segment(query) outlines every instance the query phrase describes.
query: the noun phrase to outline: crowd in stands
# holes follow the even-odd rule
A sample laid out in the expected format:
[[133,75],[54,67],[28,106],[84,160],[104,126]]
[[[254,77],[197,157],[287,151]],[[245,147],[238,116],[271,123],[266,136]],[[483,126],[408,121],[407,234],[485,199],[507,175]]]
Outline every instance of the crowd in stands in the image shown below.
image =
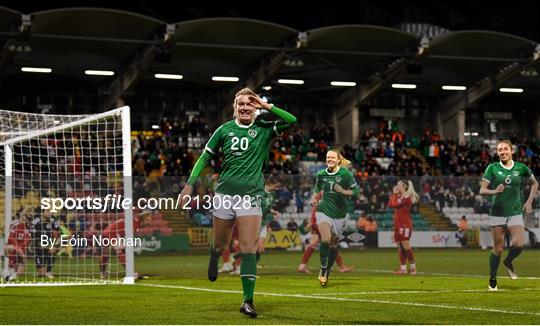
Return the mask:
[[302,127],[294,127],[288,130],[280,137],[276,138],[270,150],[268,171],[277,171],[289,174],[300,174],[300,169],[298,165],[300,161],[324,161],[327,151],[334,142],[334,131],[331,125],[322,124],[312,127],[309,133]]
[[[191,168],[203,149],[212,132],[201,118],[193,117],[190,122],[181,121],[176,118],[172,120],[166,118],[162,120],[159,131],[139,133],[133,141],[134,165],[133,174],[137,176],[157,177],[162,176],[184,176],[189,174]],[[298,174],[300,170],[298,165],[299,161],[321,161],[325,159],[326,152],[334,141],[334,129],[330,126],[323,124],[314,126],[308,131],[301,127],[289,129],[281,137],[276,137],[269,150],[269,158],[267,171],[278,171],[288,174]],[[220,160],[212,160],[209,167],[215,171],[219,170]]]
[[[358,144],[342,146],[344,156],[352,160],[352,169],[360,182],[361,188],[360,195],[351,203],[352,209],[375,212],[386,210],[386,203],[396,176],[415,178],[424,201],[433,201],[440,211],[444,207],[474,207],[476,212],[484,212],[490,207],[486,199],[478,195],[478,178],[489,163],[497,160],[494,141],[479,143],[469,142],[460,145],[454,139],[444,139],[436,132],[427,127],[421,135],[410,135],[400,130],[396,122],[382,120],[376,130],[363,130],[360,136]],[[160,184],[157,180],[163,176],[187,176],[191,168],[211,134],[209,127],[201,118],[195,117],[188,121],[176,119],[163,119],[159,131],[138,135],[134,142],[134,175],[147,177],[136,187],[159,194],[164,189],[171,189]],[[276,172],[289,175],[299,175],[290,184],[279,192],[276,207],[283,208],[293,202],[297,213],[306,210],[312,186],[312,180],[302,172],[300,165],[302,161],[324,161],[327,150],[334,145],[334,127],[325,123],[308,129],[298,126],[288,130],[271,144],[266,172]],[[539,144],[529,140],[511,139],[516,145],[514,159],[530,166],[536,176],[540,174]],[[205,174],[211,176],[199,184],[197,191],[201,194],[211,193],[221,162],[213,159]],[[462,179],[457,177],[474,177]]]
[[[461,145],[451,138],[447,139],[441,138],[436,131],[426,128],[421,136],[407,135],[396,129],[388,128],[386,123],[382,122],[377,131],[369,130],[365,131],[360,138],[360,142],[355,153],[350,147],[349,157],[354,157],[355,168],[363,175],[388,175],[411,176],[427,175],[440,176],[478,176],[482,174],[485,168],[489,163],[497,160],[495,149],[495,141],[486,141],[482,143],[468,142]],[[540,144],[527,139],[521,140],[512,137],[511,141],[516,145],[516,151],[514,155],[514,159],[530,166],[537,175],[540,170],[540,157],[535,153],[540,153]],[[391,163],[386,167],[381,164],[382,159],[390,159]]]
[[[164,118],[161,122],[159,131],[155,132],[144,132],[137,135],[133,142],[132,150],[134,155],[133,161],[134,167],[133,172],[134,176],[147,176],[151,177],[168,176],[179,176],[188,174],[198,155],[211,135],[211,131],[203,120],[197,117],[195,117],[188,122],[174,118],[171,122],[168,118]],[[216,163],[213,161],[213,167],[217,169]]]
[[[427,127],[421,135],[409,135],[399,129],[397,123],[382,120],[376,130],[366,130],[361,133],[358,144],[342,146],[344,153],[353,163],[352,168],[359,178],[384,175],[393,176],[480,176],[489,163],[497,160],[493,140],[480,143],[468,142],[462,145],[450,138],[442,139],[437,132]],[[134,175],[155,177],[160,176],[186,176],[211,134],[207,124],[198,117],[193,117],[190,122],[166,119],[161,122],[161,131],[148,134],[139,134],[134,142]],[[314,126],[309,131],[302,127],[294,127],[275,139],[270,148],[267,172],[277,171],[286,174],[298,174],[302,172],[299,166],[301,161],[324,161],[327,150],[334,145],[334,128],[330,125],[323,124]],[[527,139],[511,139],[516,145],[514,159],[528,165],[536,175],[540,175],[540,144]],[[219,171],[220,161],[212,160],[210,169]]]

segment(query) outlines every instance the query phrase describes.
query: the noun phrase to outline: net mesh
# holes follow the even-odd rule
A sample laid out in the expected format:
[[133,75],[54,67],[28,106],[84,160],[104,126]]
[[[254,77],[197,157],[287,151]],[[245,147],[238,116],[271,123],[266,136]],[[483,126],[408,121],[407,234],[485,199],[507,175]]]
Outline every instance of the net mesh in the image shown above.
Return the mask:
[[[110,203],[105,207],[89,207],[93,199],[116,198],[124,194],[122,115],[118,111],[94,116],[84,115],[69,116],[32,114],[0,110],[0,141],[12,149],[11,176],[6,175],[5,163],[7,159],[5,146],[0,146],[0,197],[4,239],[2,282],[27,282],[31,283],[54,282],[64,283],[81,282],[103,282],[120,281],[125,275],[123,264],[125,260],[125,249],[109,245],[110,239],[124,236],[124,210]],[[11,213],[5,214],[6,204],[11,206]],[[64,207],[58,208],[62,200]]]

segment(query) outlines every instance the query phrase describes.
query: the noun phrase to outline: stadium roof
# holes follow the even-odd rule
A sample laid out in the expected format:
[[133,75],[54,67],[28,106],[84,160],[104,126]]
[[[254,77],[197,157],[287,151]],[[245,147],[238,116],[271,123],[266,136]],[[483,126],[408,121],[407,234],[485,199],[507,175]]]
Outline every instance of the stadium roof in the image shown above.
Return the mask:
[[[101,8],[66,8],[33,12],[28,15],[0,6],[0,42],[4,45],[0,67],[0,74],[5,78],[22,75],[21,67],[45,67],[53,69],[52,77],[66,80],[85,79],[97,85],[114,83],[115,79],[123,80],[131,76],[136,80],[152,79],[155,73],[182,74],[182,83],[218,88],[231,86],[212,81],[211,76],[234,76],[255,86],[274,83],[279,79],[301,79],[305,83],[299,87],[306,92],[335,92],[336,88],[330,85],[330,81],[345,81],[365,85],[380,77],[388,88],[389,82],[416,83],[418,92],[430,96],[441,95],[441,84],[462,85],[472,87],[486,78],[500,79],[500,73],[511,68],[518,72],[504,80],[504,85],[533,88],[526,95],[540,95],[540,77],[534,73],[538,68],[537,42],[519,36],[486,30],[465,30],[452,32],[434,25],[410,24],[399,29],[382,26],[355,24],[320,27],[308,30],[300,30],[267,21],[233,17],[193,19],[171,23],[137,13],[122,10]],[[87,76],[83,73],[86,69],[115,71],[115,76]]]

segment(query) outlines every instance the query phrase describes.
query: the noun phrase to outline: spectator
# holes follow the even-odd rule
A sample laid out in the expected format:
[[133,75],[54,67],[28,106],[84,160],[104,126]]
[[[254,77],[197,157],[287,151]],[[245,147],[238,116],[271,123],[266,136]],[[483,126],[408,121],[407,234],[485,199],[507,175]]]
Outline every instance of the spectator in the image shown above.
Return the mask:
[[294,232],[298,230],[298,226],[296,222],[295,221],[291,219],[287,224],[287,230]]
[[466,247],[467,245],[467,239],[468,223],[465,215],[464,214],[458,223],[458,230],[456,234],[456,236],[462,247]]
[[277,231],[282,229],[280,224],[277,220],[274,220],[270,221],[268,225],[272,231]]
[[366,213],[364,212],[363,212],[357,221],[357,226],[359,233],[365,235],[366,230],[365,229],[368,222],[368,218]]
[[368,216],[366,221],[365,228],[364,227],[366,238],[366,247],[373,248],[377,247],[377,232],[378,226],[376,220],[374,220],[372,216]]
[[304,201],[303,196],[299,193],[298,193],[294,196],[296,196],[296,202],[295,200],[297,211],[297,213],[303,213],[304,211]]

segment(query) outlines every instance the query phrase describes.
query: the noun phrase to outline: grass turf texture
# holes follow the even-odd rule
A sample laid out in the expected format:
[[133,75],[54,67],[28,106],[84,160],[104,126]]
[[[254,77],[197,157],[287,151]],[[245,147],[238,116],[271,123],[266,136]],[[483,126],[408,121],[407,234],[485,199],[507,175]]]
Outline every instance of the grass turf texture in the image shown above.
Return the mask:
[[[356,267],[356,272],[344,274],[333,272],[327,287],[321,289],[315,274],[307,275],[295,272],[302,253],[272,252],[264,254],[259,264],[255,304],[260,317],[254,320],[249,319],[238,312],[241,301],[241,284],[238,276],[222,275],[215,284],[206,280],[207,252],[158,256],[136,257],[136,271],[150,275],[150,279],[139,281],[134,286],[118,285],[51,287],[14,287],[0,288],[0,319],[3,324],[250,324],[353,324],[361,323],[378,324],[540,324],[540,250],[527,250],[514,262],[519,280],[511,280],[505,275],[502,262],[499,271],[499,292],[487,292],[488,268],[488,250],[423,249],[415,251],[419,275],[394,275],[390,273],[397,268],[397,253],[393,250],[344,251],[345,262]],[[309,267],[316,273],[318,260],[318,253],[314,253]]]

